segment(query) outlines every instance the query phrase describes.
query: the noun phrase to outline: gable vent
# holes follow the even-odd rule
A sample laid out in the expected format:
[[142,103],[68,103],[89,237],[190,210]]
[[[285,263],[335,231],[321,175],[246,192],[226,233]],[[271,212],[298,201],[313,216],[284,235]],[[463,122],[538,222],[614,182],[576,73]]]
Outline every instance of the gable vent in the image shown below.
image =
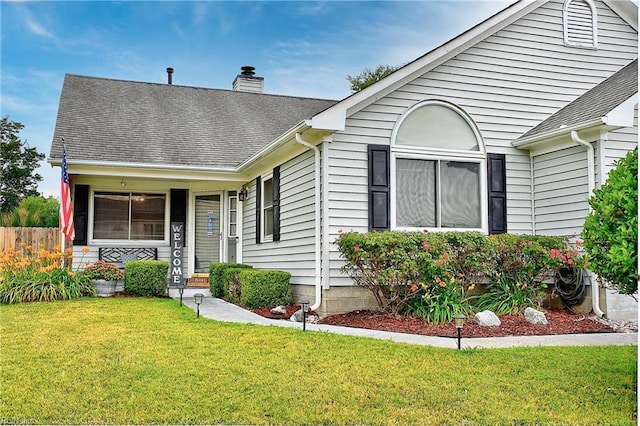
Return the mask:
[[597,24],[595,6],[591,0],[567,0],[565,3],[563,16],[564,24],[564,41],[567,46],[572,46],[593,48],[597,47]]

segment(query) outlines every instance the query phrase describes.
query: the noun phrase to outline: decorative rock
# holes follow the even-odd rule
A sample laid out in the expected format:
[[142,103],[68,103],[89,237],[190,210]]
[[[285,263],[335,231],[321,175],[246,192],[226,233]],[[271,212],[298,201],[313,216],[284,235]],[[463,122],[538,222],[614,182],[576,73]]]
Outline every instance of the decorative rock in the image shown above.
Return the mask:
[[545,315],[541,312],[530,307],[527,307],[524,312],[524,316],[526,321],[532,324],[537,325],[547,325],[548,323]]
[[477,324],[481,326],[500,326],[501,324],[500,319],[492,312],[487,310],[475,314],[474,321]]
[[279,306],[272,308],[270,312],[271,314],[280,315],[286,314],[287,310],[285,306]]
[[290,318],[290,320],[294,322],[303,322],[303,313],[302,309],[298,309]]

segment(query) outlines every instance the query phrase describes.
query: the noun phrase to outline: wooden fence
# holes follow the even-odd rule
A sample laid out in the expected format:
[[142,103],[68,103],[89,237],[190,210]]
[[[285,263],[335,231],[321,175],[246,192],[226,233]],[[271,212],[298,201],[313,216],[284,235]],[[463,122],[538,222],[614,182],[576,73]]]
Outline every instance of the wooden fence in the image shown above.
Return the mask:
[[0,227],[0,252],[10,247],[18,249],[22,242],[37,249],[42,248],[50,250],[57,245],[61,246],[62,242],[62,234],[57,227],[55,228],[18,227]]

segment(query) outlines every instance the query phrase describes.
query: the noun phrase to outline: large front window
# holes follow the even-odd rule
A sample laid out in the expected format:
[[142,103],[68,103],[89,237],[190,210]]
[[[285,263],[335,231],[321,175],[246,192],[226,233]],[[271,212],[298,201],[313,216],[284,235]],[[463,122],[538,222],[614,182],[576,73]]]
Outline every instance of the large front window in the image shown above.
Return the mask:
[[481,228],[480,189],[480,163],[440,160],[426,160],[397,158],[396,163],[396,226],[412,228]]
[[110,192],[95,192],[94,197],[94,207],[93,238],[100,240],[165,240],[165,211],[165,194],[120,193]]
[[401,118],[395,130],[392,149],[395,180],[393,195],[392,218],[394,227],[406,229],[483,229],[483,189],[485,158],[479,134],[470,118],[455,106],[439,101],[429,101],[414,106]]

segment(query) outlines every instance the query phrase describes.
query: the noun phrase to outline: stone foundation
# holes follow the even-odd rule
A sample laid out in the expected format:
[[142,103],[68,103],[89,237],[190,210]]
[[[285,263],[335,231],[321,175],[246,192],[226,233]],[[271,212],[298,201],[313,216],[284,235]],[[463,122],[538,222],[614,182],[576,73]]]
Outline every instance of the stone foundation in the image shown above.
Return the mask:
[[[370,291],[360,287],[354,286],[349,286],[341,287],[335,286],[328,289],[322,289],[322,299],[320,307],[315,310],[318,315],[322,318],[331,315],[349,312],[356,310],[373,309],[377,309],[377,305]],[[308,299],[312,306],[315,302],[315,287],[306,285],[292,285],[292,291],[294,303],[302,299]]]

